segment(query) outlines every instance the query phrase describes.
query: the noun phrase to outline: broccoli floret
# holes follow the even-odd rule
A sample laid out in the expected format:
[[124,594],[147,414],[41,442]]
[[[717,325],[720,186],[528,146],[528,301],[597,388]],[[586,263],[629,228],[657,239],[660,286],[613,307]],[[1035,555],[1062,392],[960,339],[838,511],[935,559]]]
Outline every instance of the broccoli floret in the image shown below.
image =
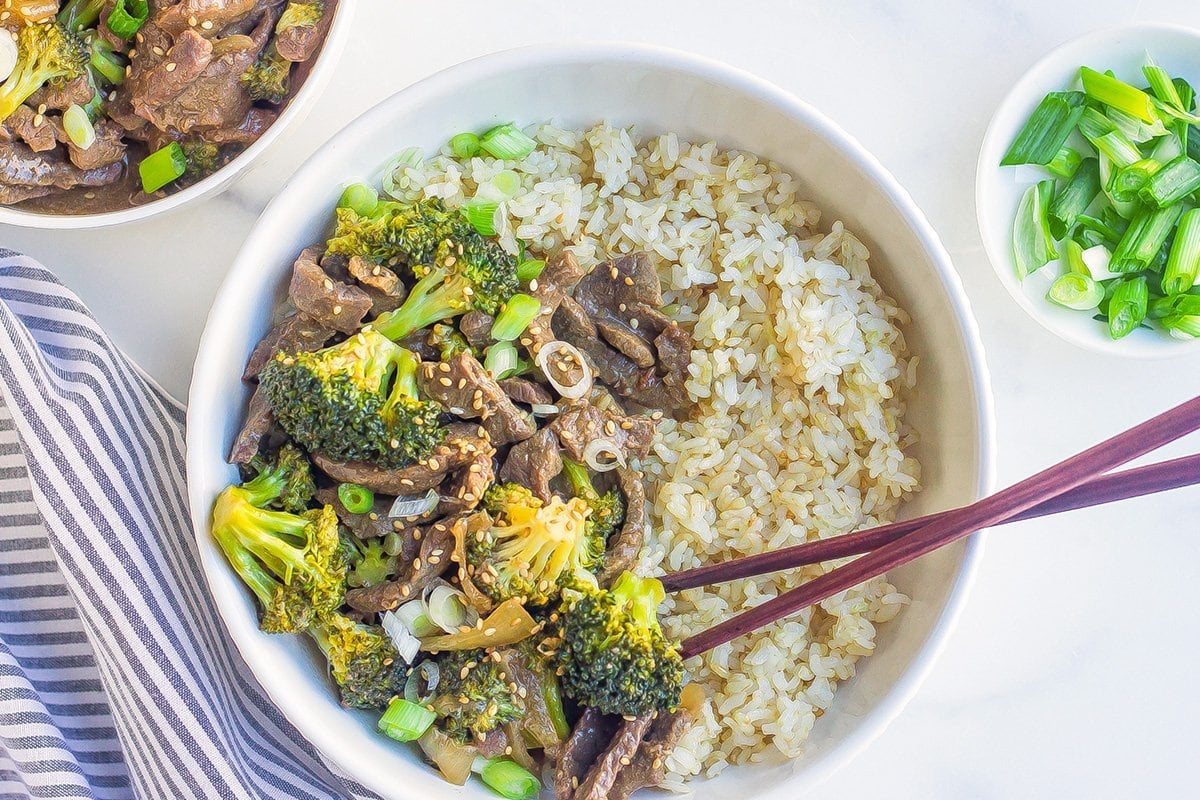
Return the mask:
[[563,461],[563,472],[575,496],[585,501],[591,509],[588,519],[589,535],[599,541],[602,550],[609,537],[623,524],[625,513],[625,503],[620,491],[615,487],[601,495],[593,486],[589,473],[584,465],[564,457]]
[[418,398],[415,375],[418,362],[413,354],[372,330],[366,329],[343,342],[312,353],[280,353],[261,371],[260,384],[280,426],[302,447],[342,461],[364,460],[390,468],[399,468],[428,456],[444,437],[440,405]]
[[439,322],[431,327],[425,341],[427,345],[438,350],[440,360],[447,361],[459,354],[466,353],[476,356],[478,355],[468,342],[463,334],[452,325]]
[[617,580],[610,591],[597,589],[566,593],[559,618],[560,641],[557,652],[563,691],[580,703],[610,714],[637,715],[674,709],[678,705],[683,681],[682,659],[676,646],[667,640],[658,623],[657,608],[665,596],[661,582],[653,578],[640,578],[626,571]]
[[241,82],[247,93],[253,100],[276,104],[282,103],[287,97],[290,89],[290,73],[292,62],[282,57],[273,43],[262,51],[254,63],[241,76]]
[[335,235],[327,243],[328,252],[350,256],[357,255],[375,263],[393,265],[406,264],[418,280],[402,307],[378,317],[372,326],[389,339],[398,340],[419,329],[461,315],[474,308],[492,315],[519,289],[515,260],[494,241],[479,234],[459,213],[447,210],[439,200],[425,200],[410,204],[381,202],[371,216],[363,216],[348,208],[338,208]]
[[381,538],[365,541],[354,538],[352,543],[357,552],[352,562],[352,566],[347,575],[347,585],[351,587],[370,587],[382,583],[395,573],[398,563],[398,556],[390,556],[384,550]]
[[186,139],[180,142],[186,159],[185,178],[190,181],[198,181],[218,170],[223,164],[224,157],[220,146],[214,143],[198,139]]
[[402,693],[408,667],[398,654],[382,627],[356,622],[336,612],[321,618],[308,630],[326,657],[332,677],[338,686],[342,704],[348,708],[375,709],[385,708],[392,698]]
[[16,32],[18,55],[16,66],[0,87],[0,121],[7,119],[26,99],[46,83],[59,83],[72,80],[85,72],[89,58],[89,50],[82,40],[56,21],[32,25],[23,25]]
[[306,629],[314,619],[339,607],[344,599],[345,568],[340,553],[337,517],[331,506],[301,514],[272,510],[266,506],[280,501],[294,479],[285,463],[266,468],[250,482],[228,487],[220,493],[214,506],[212,521],[213,535],[232,566],[255,594],[261,607],[260,627],[267,632],[294,632]]
[[324,2],[293,2],[288,3],[275,28],[277,35],[291,28],[302,27],[314,27],[321,22],[325,8]]
[[316,490],[309,459],[299,449],[290,444],[284,444],[276,453],[269,455],[259,453],[246,465],[255,476],[268,472],[277,472],[282,476],[283,487],[278,497],[269,503],[269,507],[298,514],[308,509]]
[[524,706],[513,690],[513,685],[501,666],[484,649],[443,652],[437,659],[440,678],[438,693],[431,705],[447,735],[462,743],[483,739],[487,733],[524,715]]
[[545,505],[526,488],[516,484],[495,484],[485,493],[484,505],[495,518],[491,527],[466,542],[467,574],[479,589],[497,602],[516,597],[533,606],[546,605],[557,597],[564,586],[597,586],[592,570],[603,555],[603,543],[597,551],[596,543],[588,534],[586,522],[590,511],[586,503],[576,497],[566,501],[556,496]]

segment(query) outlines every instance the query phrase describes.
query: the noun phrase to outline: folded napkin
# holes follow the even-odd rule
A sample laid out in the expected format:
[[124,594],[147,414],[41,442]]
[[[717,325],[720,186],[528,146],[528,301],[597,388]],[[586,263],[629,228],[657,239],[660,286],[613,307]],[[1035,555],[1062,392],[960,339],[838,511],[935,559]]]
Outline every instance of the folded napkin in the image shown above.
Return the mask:
[[38,263],[0,249],[0,800],[35,797],[83,799],[370,798],[373,794],[326,763],[270,703],[227,636],[201,575],[185,497],[184,410],[116,349],[81,302]]

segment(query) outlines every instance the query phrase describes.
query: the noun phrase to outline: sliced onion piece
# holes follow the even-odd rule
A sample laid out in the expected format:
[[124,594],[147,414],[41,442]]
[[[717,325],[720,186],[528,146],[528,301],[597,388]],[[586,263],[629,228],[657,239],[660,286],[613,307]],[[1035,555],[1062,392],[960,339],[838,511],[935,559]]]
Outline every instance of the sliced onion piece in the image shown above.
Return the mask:
[[439,581],[424,590],[422,600],[427,618],[442,631],[446,633],[456,633],[465,627],[473,627],[479,618],[478,612],[470,605],[465,593],[443,581]]
[[[593,383],[593,374],[590,366],[580,351],[569,343],[559,340],[554,340],[543,346],[537,353],[536,363],[551,384],[560,395],[569,399],[580,399],[591,390]],[[562,374],[562,370],[551,370],[551,362],[569,358],[576,364],[581,373],[581,377],[576,383],[568,385],[561,382],[555,373]]]
[[0,80],[6,80],[13,72],[19,59],[19,53],[14,33],[6,28],[0,30]]
[[435,696],[440,680],[440,668],[436,661],[427,660],[420,663],[409,676],[405,684],[403,693],[406,700],[423,705],[431,701]]
[[[591,441],[586,445],[583,454],[583,459],[589,467],[598,472],[610,471],[619,467],[627,467],[627,462],[623,451],[614,440],[602,437]],[[602,462],[601,457],[606,455],[610,457]]]
[[419,598],[400,605],[393,613],[404,623],[411,634],[419,639],[441,633],[441,629],[428,618],[425,605]]
[[399,518],[420,516],[436,508],[439,501],[439,494],[431,488],[425,495],[409,496],[398,496],[388,512],[388,518]]
[[534,416],[543,417],[553,416],[560,413],[560,409],[557,405],[536,403],[531,405],[531,411]]
[[412,632],[406,623],[394,611],[386,611],[381,618],[381,624],[401,658],[408,664],[412,664],[420,650],[420,641]]
[[431,727],[418,739],[418,743],[425,754],[437,767],[447,781],[458,786],[464,786],[472,773],[471,769],[478,752],[475,748],[468,745],[460,744],[444,733],[436,725]]

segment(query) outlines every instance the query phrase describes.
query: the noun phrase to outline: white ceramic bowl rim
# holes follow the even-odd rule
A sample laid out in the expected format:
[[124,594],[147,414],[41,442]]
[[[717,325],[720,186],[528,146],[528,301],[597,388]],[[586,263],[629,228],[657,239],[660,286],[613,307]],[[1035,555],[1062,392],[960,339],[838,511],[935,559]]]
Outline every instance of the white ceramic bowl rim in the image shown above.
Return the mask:
[[307,113],[309,104],[320,94],[337,64],[342,48],[349,37],[358,0],[341,0],[312,68],[305,81],[277,118],[259,138],[222,168],[194,184],[160,199],[129,208],[99,213],[73,215],[36,212],[0,205],[0,224],[51,230],[70,230],[106,227],[142,220],[166,213],[225,189],[252,165],[293,122]]
[[[941,278],[964,336],[963,346],[975,380],[974,393],[979,436],[979,464],[978,497],[991,492],[995,481],[995,431],[990,379],[978,329],[962,284],[937,234],[907,192],[882,165],[852,137],[810,105],[762,78],[712,59],[657,46],[616,42],[574,42],[567,44],[540,44],[496,52],[447,68],[396,93],[350,123],[329,141],[345,151],[354,151],[361,141],[375,135],[380,123],[393,117],[393,107],[419,107],[426,97],[436,97],[493,73],[505,73],[534,65],[552,71],[556,66],[607,61],[649,64],[686,73],[748,95],[802,120],[820,135],[832,141],[876,181],[928,253]],[[871,713],[875,724],[861,726],[839,746],[835,754],[804,770],[809,786],[819,782],[853,759],[900,713],[927,676],[960,615],[982,551],[982,537],[978,533],[968,539],[940,619],[908,669]],[[220,367],[220,354],[213,344],[228,321],[220,317],[220,309],[240,291],[236,274],[231,270],[217,294],[196,361],[189,406],[201,399],[197,387],[204,387]],[[307,724],[293,713],[286,691],[269,683],[263,687],[287,718],[324,754],[336,763],[348,744],[319,726]],[[199,536],[207,535],[209,497],[199,497],[195,483],[190,481],[192,520]],[[257,225],[272,216],[272,208],[287,195],[289,186],[317,168],[319,151],[303,165],[266,208]],[[266,660],[256,648],[234,640],[255,675],[267,668]],[[792,797],[785,785],[769,791],[770,797]],[[256,234],[252,232],[235,262],[252,249]],[[188,473],[198,472],[189,448]],[[216,604],[223,617],[233,611],[223,603]]]

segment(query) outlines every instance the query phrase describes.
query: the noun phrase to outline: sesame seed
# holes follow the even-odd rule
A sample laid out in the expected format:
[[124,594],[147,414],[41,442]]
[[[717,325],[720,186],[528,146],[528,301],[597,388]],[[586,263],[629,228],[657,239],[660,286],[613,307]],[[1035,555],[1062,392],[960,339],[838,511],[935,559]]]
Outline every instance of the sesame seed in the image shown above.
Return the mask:
[[493,637],[496,633],[496,628],[490,627],[486,629],[485,628],[484,633],[485,637]]
[[404,597],[408,597],[411,592],[411,587],[407,584],[402,584],[400,587],[400,594]]
[[605,421],[604,427],[606,434],[611,435],[615,434],[616,430],[616,426],[612,420]]
[[399,447],[400,443],[398,439],[394,438],[389,441],[390,446],[394,449]]
[[415,558],[412,564],[412,568],[414,572],[419,572],[421,569],[421,558]]
[[636,721],[636,717],[631,715],[622,715],[622,718],[626,721],[633,722],[631,721]]
[[610,275],[613,280],[617,279],[619,276],[619,271],[615,266],[610,269]]
[[619,760],[623,766],[629,766],[631,763],[631,759],[626,756],[622,756]]
[[428,461],[429,468],[435,472],[439,470],[440,466],[439,461],[435,458],[431,457]]
[[456,388],[460,390],[464,388],[466,384],[466,379],[461,377],[457,383]]
[[630,420],[625,420],[620,423],[620,427],[624,430],[629,430],[633,428],[633,424]]
[[464,666],[460,671],[459,676],[460,674],[460,680],[464,679],[468,676],[470,672],[470,667]]
[[453,385],[453,381],[450,378],[444,377],[439,379],[439,383],[444,386],[449,387]]
[[324,287],[326,291],[331,291],[333,288],[333,284],[330,279],[326,278],[323,282]]
[[517,689],[517,694],[523,699],[527,697],[528,692],[526,688],[522,686]]
[[510,755],[513,753],[513,749],[511,745],[507,746],[506,746],[504,751],[506,755]]
[[198,24],[197,16],[193,15],[189,17],[188,22],[189,26],[194,27]]
[[399,531],[403,530],[403,523],[399,520],[393,520],[392,526],[395,531]]
[[637,318],[631,318],[630,322],[630,326],[635,329],[637,329],[639,324],[639,322]]
[[32,121],[33,127],[40,127],[43,123],[45,118],[43,114],[39,113],[34,116]]
[[152,52],[156,55],[161,56],[165,55],[165,51],[159,46],[152,47]]
[[165,70],[168,72],[172,72],[176,69],[177,65],[173,62],[166,63]]
[[529,289],[532,291],[536,291],[538,288],[538,282],[536,278],[531,280],[529,283]]
[[407,478],[401,478],[400,483],[407,486],[413,486],[414,484],[412,480]]
[[48,109],[47,104],[43,103],[37,107],[37,114],[44,115]]
[[436,565],[440,563],[440,558],[436,556],[431,556],[427,559],[430,565]]
[[342,313],[343,307],[340,305],[334,305],[333,310],[333,315],[339,315]]
[[663,761],[661,757],[655,757],[652,762],[652,769],[657,770],[661,768],[663,764]]
[[448,256],[444,262],[446,266],[452,266],[456,263],[457,259],[453,256]]
[[622,303],[621,302],[618,306],[619,311],[623,312],[627,310],[627,308],[626,304]]
[[625,285],[629,286],[633,286],[634,282],[632,278],[627,276],[624,279],[624,281]]
[[11,12],[7,10],[0,14],[0,21],[7,20],[11,16]]
[[202,22],[200,27],[205,30],[210,30],[214,27],[214,23],[210,20],[206,20]]
[[451,371],[451,367],[446,362],[442,362],[438,364],[439,370],[443,372],[448,373]]
[[378,265],[373,267],[371,275],[376,276],[380,276],[382,268]]

